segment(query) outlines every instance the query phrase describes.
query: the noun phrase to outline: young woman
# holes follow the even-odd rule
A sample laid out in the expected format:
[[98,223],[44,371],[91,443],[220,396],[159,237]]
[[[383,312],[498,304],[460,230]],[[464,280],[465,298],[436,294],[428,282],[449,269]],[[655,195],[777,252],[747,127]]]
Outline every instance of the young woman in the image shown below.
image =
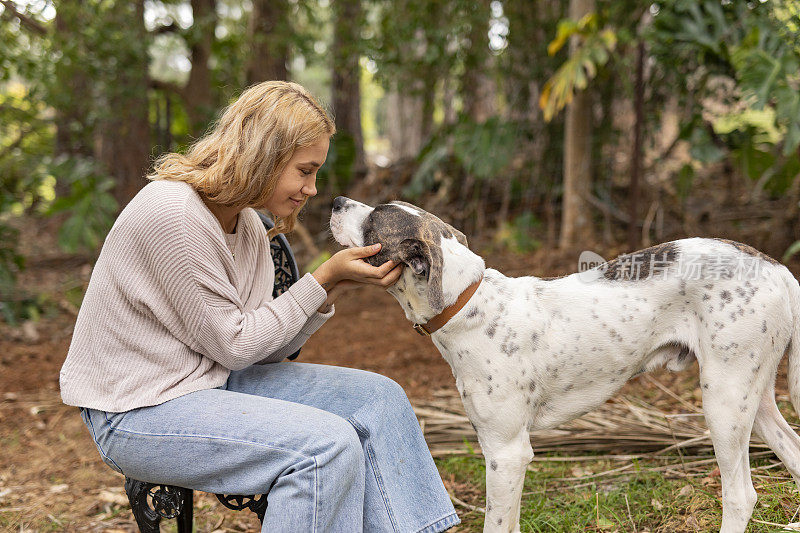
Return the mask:
[[79,407],[103,460],[114,469],[136,479],[225,494],[269,494],[262,532],[444,531],[459,522],[402,388],[386,377],[359,370],[284,361],[334,313],[334,301],[349,284],[364,283],[386,288],[399,278],[401,268],[390,261],[376,268],[361,260],[378,252],[379,246],[340,251],[277,298],[271,298],[274,275],[267,235],[254,209],[266,209],[276,218],[276,231],[289,232],[306,200],[316,195],[315,176],[325,161],[334,124],[312,96],[296,83],[266,82],[249,88],[225,110],[217,124],[184,155],[169,154],[159,160],[147,186],[124,208],[107,237],[91,277],[60,378],[63,402]]

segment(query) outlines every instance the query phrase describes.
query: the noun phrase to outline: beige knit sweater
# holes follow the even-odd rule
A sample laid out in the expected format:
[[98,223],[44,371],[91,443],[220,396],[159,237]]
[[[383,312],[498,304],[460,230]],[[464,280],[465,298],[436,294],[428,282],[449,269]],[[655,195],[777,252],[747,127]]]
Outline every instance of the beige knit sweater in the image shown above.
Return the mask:
[[245,209],[240,213],[235,233],[228,236],[192,187],[184,183],[160,180],[147,184],[120,214],[104,243],[79,312],[68,354],[60,375],[61,395],[65,404],[117,412],[160,403],[194,391],[222,386],[230,372],[253,364],[280,361],[301,346],[333,313],[321,314],[315,311],[326,300],[326,291],[308,273],[282,295],[272,300],[274,271],[265,230],[254,209]]

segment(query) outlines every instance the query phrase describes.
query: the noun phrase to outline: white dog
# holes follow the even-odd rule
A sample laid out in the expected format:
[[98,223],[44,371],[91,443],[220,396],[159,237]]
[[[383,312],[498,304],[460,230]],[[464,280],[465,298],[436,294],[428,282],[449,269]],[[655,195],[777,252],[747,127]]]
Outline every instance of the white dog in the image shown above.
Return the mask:
[[789,355],[789,384],[794,408],[800,407],[800,286],[786,268],[751,247],[730,241],[698,238],[673,241],[616,259],[591,270],[551,280],[529,277],[511,278],[486,267],[483,260],[468,249],[464,234],[414,205],[398,202],[371,207],[340,196],[335,200],[330,225],[335,239],[344,246],[363,246],[380,242],[383,249],[369,261],[377,265],[390,258],[407,264],[400,280],[390,290],[418,331],[428,335],[452,368],[467,415],[475,427],[487,464],[487,499],[484,532],[519,531],[520,500],[526,468],[533,455],[528,430],[552,427],[582,415],[607,400],[632,376],[662,366],[678,371],[698,360],[704,412],[721,474],[723,514],[721,532],[744,532],[756,500],[749,469],[748,444],[752,429],[769,445],[800,486],[800,439],[780,414],[773,395],[777,365],[786,351]]

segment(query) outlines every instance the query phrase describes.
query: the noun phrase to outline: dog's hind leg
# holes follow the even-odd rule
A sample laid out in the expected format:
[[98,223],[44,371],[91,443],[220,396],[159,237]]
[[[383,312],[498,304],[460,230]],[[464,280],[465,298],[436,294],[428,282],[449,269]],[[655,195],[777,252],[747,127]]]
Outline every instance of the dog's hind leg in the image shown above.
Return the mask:
[[533,456],[529,434],[526,428],[522,428],[515,436],[505,439],[496,434],[478,435],[486,461],[486,475],[487,491],[486,514],[484,525],[484,532],[519,533],[520,501],[526,470]]
[[759,436],[773,451],[782,462],[794,479],[796,483],[800,488],[800,437],[789,425],[781,414],[775,402],[774,386],[769,386],[762,396],[755,419],[754,430]]
[[741,533],[745,531],[757,498],[751,479],[749,461],[749,441],[764,384],[759,382],[759,374],[752,376],[757,381],[746,387],[732,386],[732,382],[745,384],[748,380],[731,379],[731,369],[718,367],[713,370],[701,367],[701,383],[703,383],[703,409],[711,437],[718,466],[721,474],[723,515],[720,533]]

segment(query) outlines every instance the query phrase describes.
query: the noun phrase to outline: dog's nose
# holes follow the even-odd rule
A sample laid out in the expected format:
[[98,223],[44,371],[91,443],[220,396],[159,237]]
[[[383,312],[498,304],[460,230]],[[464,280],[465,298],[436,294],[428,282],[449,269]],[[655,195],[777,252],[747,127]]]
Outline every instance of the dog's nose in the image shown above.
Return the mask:
[[333,203],[333,207],[332,210],[335,212],[341,210],[344,206],[347,201],[347,198],[342,196],[338,196],[334,199]]

